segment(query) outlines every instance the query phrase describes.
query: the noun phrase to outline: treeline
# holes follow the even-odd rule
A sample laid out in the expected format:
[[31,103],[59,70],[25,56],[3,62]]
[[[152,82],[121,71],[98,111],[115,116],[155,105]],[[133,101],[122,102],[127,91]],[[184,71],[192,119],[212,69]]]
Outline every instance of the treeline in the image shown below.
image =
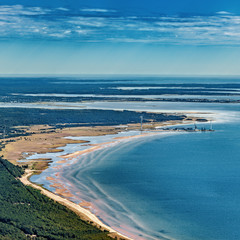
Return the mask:
[[[120,95],[139,94],[144,94],[153,95],[157,93],[160,94],[180,93],[199,92],[206,91],[210,92],[221,91],[229,91],[231,94],[233,88],[240,89],[240,84],[238,83],[231,83],[231,79],[236,82],[236,78],[229,79],[229,83],[214,83],[210,84],[200,83],[193,83],[202,80],[206,80],[206,78],[189,78],[189,83],[177,83],[180,82],[187,79],[186,77],[182,78],[177,77],[169,79],[176,83],[174,84],[161,83],[161,80],[165,80],[168,78],[155,77],[151,77],[127,79],[94,79],[86,79],[82,78],[76,79],[67,77],[64,79],[63,77],[59,78],[49,77],[28,78],[0,77],[0,94],[5,96],[16,93],[21,94],[47,93],[52,94],[52,93],[73,94],[116,94]],[[165,88],[153,89],[128,89],[122,90],[116,87],[163,87]],[[154,80],[155,83],[149,84],[148,85],[147,80]],[[210,82],[215,79],[213,78],[208,80]]]
[[4,134],[8,137],[12,137],[20,135],[24,135],[21,129],[16,129],[11,127],[20,126],[39,125],[46,124],[51,125],[55,127],[61,127],[61,125],[68,126],[85,126],[108,125],[115,125],[133,123],[139,123],[141,114],[143,117],[145,122],[154,121],[158,122],[172,120],[181,120],[186,116],[181,116],[162,114],[141,112],[127,111],[99,110],[73,110],[67,109],[59,110],[19,108],[0,108],[0,119],[2,119],[0,126],[0,133],[2,133],[2,139]]
[[[25,96],[21,94],[66,94],[86,94],[117,95],[140,95],[159,95],[168,94],[191,95],[228,96],[235,95],[239,95],[238,89],[240,88],[240,84],[236,83],[220,84],[221,83],[209,84],[190,83],[186,84],[147,84],[147,79],[151,80],[152,78],[140,79],[139,78],[133,79],[135,83],[130,83],[129,79],[112,79],[107,80],[102,79],[96,80],[91,79],[51,78],[45,78],[0,78],[0,102],[28,102],[51,101],[62,101],[66,102],[99,99],[103,100],[105,98],[90,98],[82,97],[74,98],[68,97],[42,96]],[[127,89],[123,90],[117,87],[147,87],[144,89]],[[202,80],[199,78],[190,78],[189,81]],[[171,78],[171,80],[176,80],[178,83],[180,78]],[[161,81],[161,78],[159,77],[153,79]],[[158,89],[154,88],[148,89],[148,87],[159,87]],[[228,82],[232,82],[230,78]],[[166,80],[166,78],[162,79],[162,80]],[[19,94],[21,95],[13,95],[15,94]]]
[[0,158],[0,237],[1,240],[20,240],[24,239],[49,240],[65,240],[70,239],[93,240],[110,240],[111,238],[107,236],[107,232],[103,232],[89,224],[83,221],[73,212],[43,195],[37,190],[36,190],[31,187],[23,185],[17,178],[20,177],[23,172],[21,168],[13,165],[7,161]]

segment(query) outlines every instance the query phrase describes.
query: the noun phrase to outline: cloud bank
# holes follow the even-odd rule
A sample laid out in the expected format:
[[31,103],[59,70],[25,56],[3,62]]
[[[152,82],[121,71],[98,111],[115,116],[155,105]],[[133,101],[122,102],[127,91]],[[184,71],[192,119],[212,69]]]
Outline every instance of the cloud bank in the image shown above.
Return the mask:
[[0,5],[0,39],[46,39],[62,41],[67,40],[82,42],[130,42],[149,43],[168,44],[217,45],[240,45],[240,16],[224,11],[219,12],[213,15],[203,16],[187,15],[189,16],[147,16],[143,17],[131,15],[132,16],[124,16],[112,9],[90,9],[86,8],[82,9],[78,9],[73,12],[66,8],[61,8],[50,9],[38,7],[25,7],[21,5],[16,5],[12,6],[6,5]]

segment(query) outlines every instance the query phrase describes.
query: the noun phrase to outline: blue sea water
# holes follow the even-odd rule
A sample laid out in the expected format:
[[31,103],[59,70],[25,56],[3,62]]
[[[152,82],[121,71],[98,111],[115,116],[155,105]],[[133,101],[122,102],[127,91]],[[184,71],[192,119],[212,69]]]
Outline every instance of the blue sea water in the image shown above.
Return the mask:
[[[62,169],[62,175],[71,185],[76,194],[82,191],[86,201],[91,201],[100,211],[95,213],[107,224],[123,233],[127,232],[136,236],[136,239],[158,239],[197,240],[240,240],[240,234],[240,123],[240,108],[238,104],[186,103],[163,102],[157,103],[146,102],[138,103],[97,102],[85,104],[90,108],[111,109],[147,110],[190,111],[195,110],[223,112],[224,120],[214,124],[215,132],[193,133],[182,133],[144,138],[124,143],[86,155],[84,159],[94,163],[84,168],[77,163]],[[227,83],[229,79],[213,79],[214,83]],[[198,78],[196,82],[202,82]]]
[[[96,158],[100,156],[102,160],[78,175],[79,168],[70,173],[80,180],[86,177],[97,184],[99,189],[104,189],[105,195],[118,200],[135,220],[141,222],[142,229],[137,229],[151,236],[155,239],[161,239],[162,233],[170,238],[189,240],[215,240],[240,239],[240,232],[239,228],[240,218],[240,126],[237,121],[215,125],[216,132],[192,133],[161,137],[155,137],[145,141],[141,140],[131,144],[126,144],[112,148],[106,156],[95,155]],[[109,198],[102,201],[110,202]]]
[[[223,122],[214,124],[215,132],[174,134],[170,135],[149,137],[125,143],[93,153],[85,156],[90,160],[94,160],[94,164],[84,168],[77,164],[67,167],[63,171],[64,178],[75,186],[75,191],[84,191],[88,197],[84,199],[93,202],[101,210],[98,216],[106,223],[123,233],[128,232],[136,236],[141,236],[145,239],[222,240],[240,239],[240,232],[239,228],[240,218],[240,122],[239,104],[205,104],[181,103],[175,105],[175,109],[194,109],[197,105],[199,109],[212,111],[216,110],[225,112]],[[200,109],[199,105],[204,106]]]

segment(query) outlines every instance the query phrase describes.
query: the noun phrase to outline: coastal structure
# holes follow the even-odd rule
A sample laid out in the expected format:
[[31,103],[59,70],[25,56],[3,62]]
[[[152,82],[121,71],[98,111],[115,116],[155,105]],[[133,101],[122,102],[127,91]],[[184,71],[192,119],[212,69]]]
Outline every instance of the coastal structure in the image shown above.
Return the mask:
[[143,116],[140,116],[141,122],[141,132],[143,129]]
[[180,131],[185,132],[212,132],[216,130],[213,129],[212,122],[211,120],[210,123],[210,128],[208,129],[204,128],[206,127],[198,128],[199,127],[195,124],[197,123],[194,123],[194,127],[181,127],[167,128],[163,128],[160,130],[167,131],[176,131],[180,132],[178,131],[182,132]]

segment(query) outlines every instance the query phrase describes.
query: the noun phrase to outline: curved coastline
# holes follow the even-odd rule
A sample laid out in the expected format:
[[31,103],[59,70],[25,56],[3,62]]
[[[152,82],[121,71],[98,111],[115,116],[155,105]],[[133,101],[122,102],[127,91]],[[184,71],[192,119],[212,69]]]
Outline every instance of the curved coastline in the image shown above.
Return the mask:
[[[95,191],[97,187],[96,183],[94,183],[95,187],[95,190],[88,188],[87,184],[81,183],[82,191],[79,192],[80,185],[78,181],[78,190],[74,189],[74,184],[70,182],[64,177],[63,170],[75,165],[76,163],[83,171],[86,167],[91,166],[101,158],[93,158],[87,159],[92,154],[100,153],[105,154],[110,150],[108,149],[117,145],[121,146],[124,144],[141,139],[145,139],[148,137],[172,135],[177,133],[169,133],[159,132],[149,133],[139,134],[140,132],[138,131],[131,136],[115,137],[115,141],[109,141],[98,144],[94,144],[87,149],[80,151],[61,156],[62,161],[59,161],[59,167],[53,167],[55,173],[57,169],[58,174],[54,173],[54,175],[48,175],[47,170],[51,169],[51,167],[44,171],[47,177],[44,177],[50,184],[46,191],[50,193],[51,198],[55,196],[59,197],[61,201],[65,203],[67,200],[71,204],[67,204],[70,206],[72,204],[76,204],[78,210],[82,215],[86,211],[90,212],[94,217],[89,220],[105,229],[106,226],[108,231],[115,233],[119,233],[120,236],[126,239],[157,239],[147,235],[142,237],[138,236],[143,234],[140,231],[137,235],[132,233],[134,229],[132,229],[125,225],[124,224],[123,229],[120,227],[116,229],[111,227],[108,227],[112,224],[107,224],[102,217],[106,212],[101,210],[98,206],[94,204],[93,199],[96,198]],[[132,219],[132,220],[137,228],[141,228],[141,224]],[[168,237],[163,234],[161,237],[165,240],[175,240]],[[107,209],[111,211],[109,207],[104,203],[102,202],[98,204],[107,208]],[[31,183],[39,188],[35,180],[30,179]],[[91,193],[92,198],[84,194],[86,193]],[[128,211],[121,206],[122,210],[126,213]],[[110,199],[116,203],[117,199]],[[82,213],[79,207],[85,210]],[[119,201],[116,205],[120,206]],[[96,217],[99,221],[95,221]],[[40,181],[38,184],[42,184]],[[101,221],[102,225],[99,225]],[[140,135],[135,135],[137,133]]]
[[[191,121],[179,121],[176,127],[182,129],[183,125],[192,124],[199,118],[212,120],[215,133],[188,133],[174,132],[174,137],[168,137],[159,140],[165,133],[158,133],[154,136],[149,136],[116,137],[113,142],[108,136],[116,134],[125,129],[132,130],[140,129],[139,122],[131,127],[121,124],[113,130],[110,125],[103,129],[97,132],[86,125],[84,134],[81,128],[68,128],[63,124],[63,131],[56,129],[50,135],[51,128],[43,127],[47,134],[42,134],[42,127],[35,125],[39,129],[32,132],[32,125],[27,131],[30,135],[21,139],[14,138],[15,143],[9,143],[6,153],[15,152],[11,156],[24,167],[29,167],[20,180],[25,184],[38,189],[48,197],[62,204],[79,215],[82,219],[103,230],[109,231],[112,237],[118,240],[173,240],[177,239],[194,240],[231,239],[240,237],[238,226],[240,218],[239,204],[240,194],[238,190],[240,166],[238,157],[240,154],[238,145],[240,126],[215,126],[215,120],[219,123],[225,122],[232,118],[235,110],[239,113],[236,96],[219,104],[222,100],[222,96],[207,97],[199,102],[197,94],[194,98],[187,95],[181,95],[189,99],[179,98],[181,94],[177,94],[173,102],[170,98],[157,101],[153,99],[133,99],[126,95],[126,100],[122,101],[118,99],[90,98],[81,102],[64,100],[64,96],[53,102],[20,102],[13,102],[2,103],[2,107],[32,108],[47,109],[79,109],[124,110],[172,113],[190,116]],[[189,202],[187,197],[179,194],[180,192],[184,194],[188,193],[183,183],[187,178],[186,187],[193,188],[196,192],[195,202],[199,210],[193,214],[194,207]],[[206,205],[208,197],[216,200],[204,213],[206,225],[201,225],[200,202]],[[211,176],[212,180],[207,188],[187,176],[189,171],[194,178]],[[204,81],[197,79],[182,79],[178,78],[177,83],[187,84],[204,83],[209,85],[210,78]],[[229,201],[231,209],[223,208],[226,213],[220,212],[215,218],[212,206],[225,206],[223,200]],[[152,79],[146,79],[142,82],[127,79],[123,85],[136,83],[141,87]],[[176,80],[160,79],[162,84],[172,82],[175,86]],[[159,159],[153,163],[155,149],[159,151]],[[97,143],[94,139],[99,133],[104,140]],[[187,212],[191,218],[178,215],[180,211]],[[201,151],[210,155],[205,158],[197,151],[202,147]],[[155,185],[160,196],[152,194]],[[195,171],[194,167],[195,161],[199,167],[199,171]],[[159,128],[163,127],[167,128],[172,126],[164,123]],[[216,152],[221,152],[222,156],[213,154],[212,149]],[[61,143],[53,143],[53,139],[59,139]],[[148,181],[148,174],[152,174],[152,181]],[[194,235],[196,229],[200,231],[201,235]],[[210,174],[216,171],[218,179]],[[188,219],[193,220],[190,225],[186,224]],[[155,79],[152,84],[159,83],[159,79]],[[140,188],[138,181],[144,183]],[[187,157],[186,151],[193,156]],[[229,83],[229,79],[225,79],[224,83]],[[48,98],[39,96],[39,100]],[[210,124],[206,123],[204,127],[208,128]],[[200,157],[194,159],[194,153]],[[153,200],[158,204],[159,208],[155,206]],[[75,138],[86,140],[70,140]],[[167,219],[168,213],[173,214]],[[160,174],[155,179],[155,173]],[[184,227],[189,228],[184,233]],[[155,124],[151,127],[157,129]],[[48,146],[43,148],[40,144]],[[211,84],[216,82],[211,79]],[[210,232],[206,224],[209,228],[213,227]],[[87,141],[90,137],[93,141]],[[217,116],[213,117],[214,112]]]
[[52,199],[57,202],[67,207],[76,213],[84,220],[91,223],[97,227],[104,230],[109,231],[110,234],[114,234],[111,236],[120,237],[121,239],[132,240],[131,238],[127,237],[108,226],[103,223],[102,222],[102,221],[97,218],[97,216],[92,213],[88,210],[75,203],[71,202],[71,201],[56,194],[50,191],[45,189],[38,185],[33,183],[29,179],[33,173],[32,171],[26,171],[26,174],[21,177],[20,180],[23,184],[28,185],[32,187],[41,191],[41,193]]
[[[129,145],[129,142],[121,142],[121,144],[111,146],[111,150],[109,149],[110,147],[95,152],[91,152],[81,157],[81,161],[76,160],[76,162],[72,164],[72,169],[68,168],[59,175],[59,178],[70,188],[70,192],[75,192],[75,201],[80,201],[83,199],[91,204],[90,208],[103,222],[111,226],[115,230],[123,234],[132,238],[141,240],[145,239],[154,240],[158,239],[167,240],[175,240],[171,238],[164,234],[161,234],[161,236],[153,237],[157,235],[154,231],[149,236],[145,228],[142,224],[141,219],[137,219],[134,214],[131,210],[125,207],[118,199],[114,198],[110,195],[95,181],[90,177],[86,176],[85,172],[94,165],[102,163],[104,157],[109,154],[113,154],[116,148],[119,150],[119,148],[124,148],[124,145]],[[130,144],[133,148],[139,144],[135,141]],[[78,176],[72,175],[72,171],[74,172],[78,171]]]
[[[96,214],[96,210],[98,210],[91,202],[91,201],[88,202],[81,199],[80,200],[76,198],[74,200],[74,196],[64,196],[61,194],[65,191],[61,192],[60,190],[60,195],[63,196],[62,199],[67,199],[71,202],[75,201],[79,203],[79,205],[83,207],[83,209],[87,209],[92,211],[92,213],[99,216],[99,217],[101,221],[101,214],[103,213],[97,214]],[[59,172],[59,171],[62,166],[61,165],[69,166],[73,164],[75,162],[67,161],[66,159],[62,158],[61,159],[62,162],[59,161],[59,168],[55,167],[57,166],[51,167],[43,171],[42,173],[46,174],[45,176],[49,174],[48,170],[52,168],[55,168],[55,172]],[[221,122],[225,122],[230,120],[233,116],[230,117],[230,119],[229,118],[229,110],[227,115],[223,111],[223,115],[218,111],[216,112],[214,113],[218,115],[217,122],[217,123]],[[55,183],[53,181],[48,188],[50,192],[52,192],[54,195],[59,197],[59,194],[54,194],[56,188],[52,188],[54,187],[51,185]],[[57,175],[53,177],[60,179],[65,177],[60,174]],[[87,157],[86,156],[93,153],[94,152],[84,152],[83,156]],[[116,229],[111,229],[115,232],[117,231],[123,233],[122,229],[118,229],[114,228]],[[60,181],[64,183],[69,187],[71,185],[66,182],[68,181]],[[126,236],[130,233],[126,231],[124,235]],[[85,139],[86,135],[83,137],[78,137],[81,139]],[[171,239],[166,237],[162,237],[162,239]],[[93,136],[88,136],[91,138],[96,138]],[[70,151],[70,153],[76,152],[78,151]],[[48,180],[52,179],[51,178],[51,174],[49,178]],[[176,124],[180,126],[181,125],[185,123],[180,124]],[[107,142],[109,145],[109,138]],[[110,148],[106,148],[107,151]],[[53,154],[59,156],[59,154]],[[43,184],[40,181],[39,184]],[[132,138],[133,141],[133,139],[138,139],[136,138]],[[97,147],[95,146],[97,145],[93,146],[91,147]],[[157,134],[161,134],[163,133],[159,133]],[[100,149],[96,149],[94,150],[98,150]],[[192,111],[191,114],[193,114]],[[36,186],[40,187],[37,185],[36,185]],[[215,118],[216,120],[216,115]],[[127,139],[130,140],[131,140],[131,139]],[[150,239],[152,238],[147,238]]]
[[[101,217],[102,212],[90,201],[87,201],[82,198],[76,198],[76,192],[67,190],[72,184],[65,179],[62,173],[62,169],[66,167],[72,166],[76,163],[79,163],[81,157],[81,166],[85,166],[85,167],[94,163],[94,158],[88,163],[86,157],[94,153],[99,152],[104,149],[109,150],[109,147],[115,146],[117,144],[127,142],[133,140],[139,139],[142,137],[146,138],[147,136],[150,137],[158,135],[159,136],[165,134],[162,132],[156,132],[152,134],[147,134],[116,138],[117,141],[113,142],[109,140],[100,144],[89,144],[91,148],[64,155],[61,157],[61,161],[57,161],[60,165],[57,167],[52,167],[56,169],[61,172],[60,173],[56,174],[53,178],[49,177],[47,180],[51,182],[50,187],[53,188],[49,190],[53,192],[55,186],[55,193],[63,197],[63,199],[67,198],[72,202],[78,202],[82,207],[86,208],[96,215],[102,220]],[[126,236],[130,236],[134,238],[137,236],[128,233],[132,231],[129,228],[128,231],[124,231],[120,228],[116,229],[112,229],[113,231],[117,231],[121,233]],[[173,239],[162,234],[162,239]],[[150,236],[146,236],[146,238],[141,239],[160,239],[158,238],[151,238]],[[89,137],[79,137],[79,139],[84,139]],[[57,182],[58,184],[60,181],[60,185],[53,185]],[[56,189],[60,189],[60,191],[56,191]],[[138,234],[137,239],[140,239]],[[90,191],[88,188],[86,192]],[[127,226],[123,226],[126,228],[127,230]],[[95,191],[91,191],[92,193]],[[84,191],[81,192],[84,193]],[[61,190],[62,187],[62,192]]]
[[[136,135],[119,137],[115,136],[114,141],[109,142],[109,141],[98,144],[92,144],[89,149],[74,152],[60,157],[63,161],[58,168],[55,169],[59,172],[53,177],[46,177],[50,183],[50,187],[54,187],[55,183],[55,191],[51,189],[50,192],[56,192],[52,194],[67,200],[72,203],[73,201],[77,206],[81,206],[84,210],[89,212],[99,219],[102,223],[102,227],[106,226],[110,226],[111,232],[118,232],[123,238],[123,236],[127,239],[157,239],[148,235],[142,236],[144,235],[141,231],[137,232],[129,227],[121,224],[117,229],[112,227],[110,223],[105,223],[103,215],[106,215],[106,211],[100,209],[104,206],[103,209],[110,211],[112,206],[108,207],[106,203],[102,202],[95,204],[93,200],[97,198],[96,191],[100,191],[102,195],[106,195],[116,205],[121,208],[121,209],[125,214],[129,211],[115,199],[113,199],[101,190],[95,181],[93,184],[96,187],[93,189],[89,188],[87,184],[78,182],[77,184],[78,188],[75,190],[73,181],[70,181],[65,178],[63,171],[65,168],[65,171],[71,167],[75,168],[75,164],[78,164],[78,168],[80,168],[82,173],[86,168],[91,166],[101,159],[101,157],[88,157],[91,155],[100,154],[106,155],[109,149],[117,145],[121,146],[128,143],[134,141],[136,144],[137,140],[155,137],[159,137],[168,136],[176,133],[153,132],[155,133],[148,133]],[[136,221],[134,218],[129,215],[127,217],[133,222],[136,227],[141,229],[141,223]],[[162,234],[161,238],[165,240],[175,240],[172,238],[170,238]],[[85,181],[91,181],[89,178]],[[95,223],[94,219],[90,219]],[[99,222],[95,222],[100,226]],[[133,132],[135,134],[140,132]],[[33,179],[31,182],[35,182]],[[98,206],[101,205],[101,208]]]
[[[160,239],[160,238],[154,238],[155,233],[148,235],[144,229],[140,220],[136,219],[131,210],[126,208],[121,202],[111,196],[95,181],[85,173],[93,166],[100,165],[109,154],[112,154],[120,149],[124,149],[126,145],[133,148],[137,145],[149,140],[155,137],[159,138],[160,137],[169,136],[169,134],[159,133],[156,134],[152,134],[139,136],[135,136],[128,138],[122,138],[117,143],[107,144],[100,149],[86,153],[81,156],[76,153],[76,162],[61,172],[59,178],[67,185],[71,192],[75,192],[76,201],[77,200],[85,199],[83,200],[91,203],[91,208],[98,217],[101,218],[104,223],[106,223],[119,232],[134,239]],[[167,240],[173,239],[162,234],[161,239]],[[75,174],[77,171],[77,177]]]

